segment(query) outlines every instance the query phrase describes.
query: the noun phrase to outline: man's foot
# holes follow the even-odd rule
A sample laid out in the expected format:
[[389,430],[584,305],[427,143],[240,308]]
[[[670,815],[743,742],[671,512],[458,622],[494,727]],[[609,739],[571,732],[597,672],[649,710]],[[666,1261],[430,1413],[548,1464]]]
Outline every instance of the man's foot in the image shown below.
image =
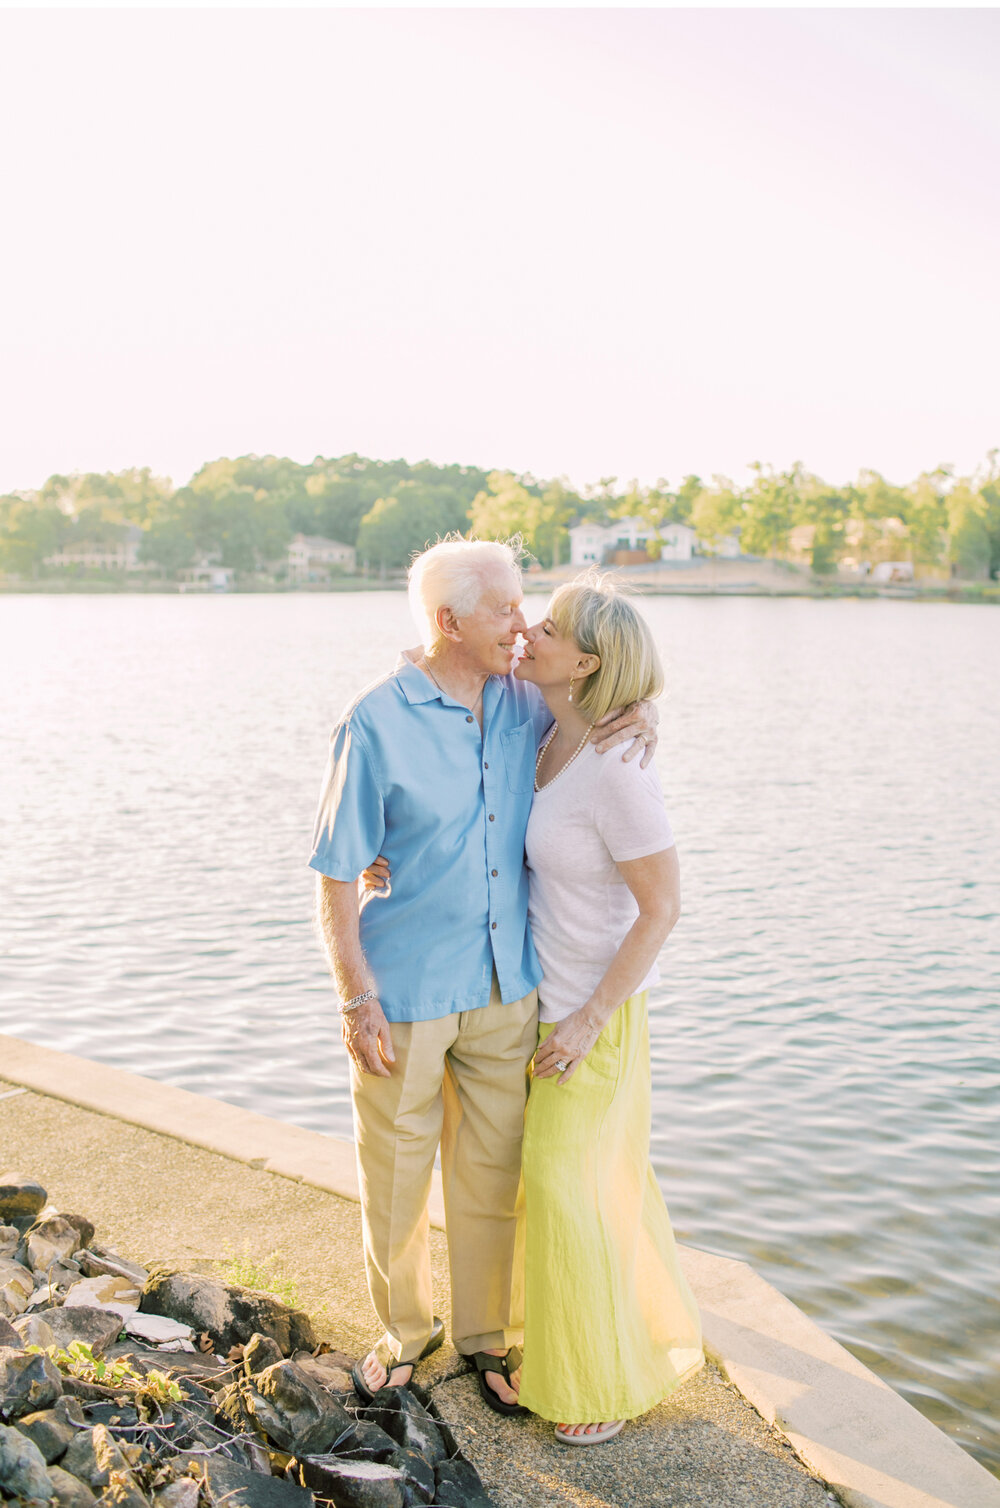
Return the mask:
[[555,1431],[556,1439],[562,1444],[584,1446],[599,1444],[616,1436],[624,1426],[624,1420],[573,1424],[563,1423],[557,1424]]
[[[386,1386],[405,1386],[411,1378],[415,1362],[398,1363],[389,1348],[387,1336],[383,1338],[361,1361],[352,1364],[351,1375],[356,1391],[367,1401],[371,1401],[377,1392]],[[421,1361],[439,1348],[443,1342],[444,1330],[443,1322],[435,1315],[429,1337],[416,1361]]]
[[361,1361],[359,1369],[370,1393],[374,1394],[386,1386],[402,1386],[409,1382],[414,1366],[409,1363],[396,1366],[388,1373],[373,1350]]
[[[489,1387],[503,1403],[510,1405],[518,1404],[518,1399],[521,1371],[520,1364],[510,1375],[510,1386],[501,1372],[485,1371],[483,1375]],[[508,1353],[504,1348],[487,1348],[485,1354],[493,1356],[502,1357]]]

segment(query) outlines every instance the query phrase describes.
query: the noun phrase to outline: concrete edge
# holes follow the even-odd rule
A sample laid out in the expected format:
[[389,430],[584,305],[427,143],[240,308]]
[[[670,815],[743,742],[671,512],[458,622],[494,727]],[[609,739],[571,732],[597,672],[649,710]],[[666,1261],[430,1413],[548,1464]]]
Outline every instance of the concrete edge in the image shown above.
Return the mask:
[[[850,1508],[1000,1508],[1000,1482],[746,1264],[681,1245],[682,1264],[701,1310],[706,1353],[767,1423],[782,1433],[805,1465],[832,1488]],[[0,1076],[12,1083],[357,1202],[359,1195],[353,1144],[121,1070],[0,1033]],[[430,1204],[431,1224],[445,1227],[440,1175],[435,1171]]]

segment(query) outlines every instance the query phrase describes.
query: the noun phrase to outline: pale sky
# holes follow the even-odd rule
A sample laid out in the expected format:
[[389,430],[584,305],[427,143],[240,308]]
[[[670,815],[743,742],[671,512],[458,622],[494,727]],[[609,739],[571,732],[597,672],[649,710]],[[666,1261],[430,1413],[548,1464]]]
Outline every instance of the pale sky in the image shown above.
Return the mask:
[[802,462],[834,483],[869,465],[900,483],[943,462],[968,472],[1000,441],[1000,15],[997,10],[116,10],[0,10],[0,490],[38,486],[51,472],[146,465],[182,484],[204,460],[256,451],[309,459],[346,452],[503,467],[585,483],[602,477],[745,476],[749,461]]

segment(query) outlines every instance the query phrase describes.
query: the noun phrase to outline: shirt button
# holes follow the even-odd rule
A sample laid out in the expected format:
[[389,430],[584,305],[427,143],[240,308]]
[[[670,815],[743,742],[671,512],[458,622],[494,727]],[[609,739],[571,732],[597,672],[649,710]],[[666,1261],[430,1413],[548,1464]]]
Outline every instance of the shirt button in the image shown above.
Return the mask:
[[489,813],[489,821],[492,822],[495,820],[495,815],[491,813],[490,815]]
[[488,761],[484,761],[484,769],[488,770],[489,766],[489,765]]
[[492,869],[491,872],[492,877],[496,877],[498,876],[498,872],[496,869]]
[[497,925],[498,924],[494,921],[491,925],[492,930],[496,930]]
[[469,713],[466,717],[466,723],[472,723],[474,720],[473,716]]

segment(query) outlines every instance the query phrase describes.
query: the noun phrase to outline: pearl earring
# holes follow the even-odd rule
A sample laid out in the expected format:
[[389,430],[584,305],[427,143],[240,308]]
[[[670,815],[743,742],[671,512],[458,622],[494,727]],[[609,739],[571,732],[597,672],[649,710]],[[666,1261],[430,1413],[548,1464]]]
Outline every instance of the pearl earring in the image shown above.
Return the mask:
[[571,704],[573,701],[573,692],[574,678],[571,677],[569,683],[569,689],[568,700]]

